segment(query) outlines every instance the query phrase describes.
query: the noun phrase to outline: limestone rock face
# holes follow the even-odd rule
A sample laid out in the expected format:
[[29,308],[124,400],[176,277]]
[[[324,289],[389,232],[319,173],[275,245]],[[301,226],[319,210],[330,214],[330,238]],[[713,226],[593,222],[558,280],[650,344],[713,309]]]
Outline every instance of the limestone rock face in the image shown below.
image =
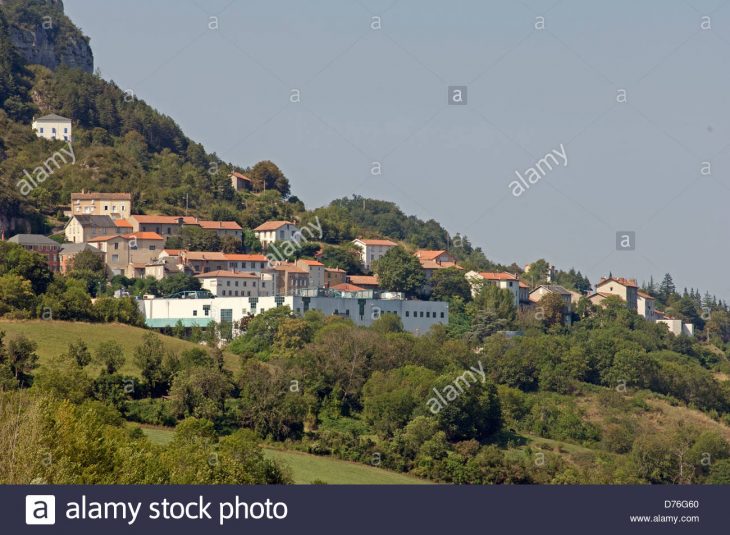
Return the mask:
[[[93,72],[94,67],[93,54],[86,37],[77,29],[63,13],[63,4],[61,0],[46,0],[42,3],[37,0],[33,4],[47,4],[47,19],[42,19],[31,23],[21,20],[16,21],[10,20],[11,25],[10,32],[11,41],[21,56],[29,63],[42,65],[53,70],[63,65],[73,68],[77,68],[87,72]],[[0,6],[7,4],[8,0],[0,0]]]

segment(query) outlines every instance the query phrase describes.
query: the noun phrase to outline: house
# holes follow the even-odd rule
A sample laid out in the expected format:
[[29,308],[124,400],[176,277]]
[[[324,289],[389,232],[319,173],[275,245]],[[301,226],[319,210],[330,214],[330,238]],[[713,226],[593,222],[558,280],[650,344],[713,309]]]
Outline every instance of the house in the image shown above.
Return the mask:
[[531,292],[529,294],[530,301],[537,303],[546,295],[551,294],[556,294],[560,295],[566,308],[569,309],[573,301],[573,297],[571,292],[565,288],[559,285],[541,285]]
[[400,298],[383,298],[351,296],[344,293],[339,296],[317,296],[309,297],[294,295],[281,295],[279,291],[275,296],[253,298],[254,297],[178,298],[160,298],[140,300],[138,304],[148,327],[157,329],[175,326],[179,321],[186,327],[198,326],[205,327],[212,320],[218,323],[234,323],[250,315],[256,315],[276,307],[287,306],[296,316],[301,316],[309,310],[318,310],[327,315],[349,318],[355,325],[368,326],[384,314],[391,314],[400,318],[406,331],[416,334],[426,333],[434,324],[449,324],[449,306],[447,302],[407,300]]
[[309,275],[308,288],[325,288],[325,266],[320,261],[305,259],[300,259],[295,262],[296,266],[308,272]]
[[662,315],[663,317],[656,320],[656,323],[662,323],[667,325],[669,332],[677,336],[683,335],[688,336],[694,336],[694,325],[682,322],[682,320]]
[[658,318],[655,307],[655,299],[649,294],[638,289],[637,294],[637,313],[650,321],[656,321]]
[[287,241],[295,238],[302,238],[298,228],[295,223],[287,221],[267,221],[254,229],[254,233],[261,243],[264,248],[275,242]]
[[456,260],[448,251],[444,250],[417,250],[414,254],[419,260],[424,261],[432,261],[440,264],[447,263],[455,264]]
[[379,289],[379,281],[377,275],[351,275],[346,277],[346,282],[353,285],[361,287],[367,290],[375,290]]
[[484,284],[493,285],[511,292],[513,296],[515,306],[519,306],[520,300],[520,282],[517,276],[507,272],[484,272],[468,271],[465,276],[471,287],[472,295],[476,296],[479,291]]
[[109,215],[73,215],[64,227],[64,233],[66,241],[73,243],[85,243],[96,237],[120,234],[121,230]]
[[51,140],[55,140],[72,141],[72,120],[55,114],[50,114],[39,118],[34,118],[32,122],[32,128],[38,137],[40,137]]
[[309,282],[309,272],[294,264],[285,263],[281,263],[272,268],[276,278],[276,287],[278,295],[294,295],[298,290],[302,290],[308,288]]
[[519,281],[518,289],[518,293],[519,297],[518,298],[520,305],[530,305],[532,302],[529,297],[530,291],[528,285],[522,281]]
[[115,219],[126,219],[132,212],[132,198],[130,193],[118,193],[86,192],[82,191],[81,193],[71,193],[71,205],[70,216],[75,215],[107,215]]
[[66,273],[73,267],[73,258],[79,253],[85,251],[89,251],[103,255],[103,253],[96,248],[86,243],[72,243],[68,244],[66,243],[61,246],[59,254],[60,264],[60,273]]
[[161,256],[175,256],[180,259],[178,263],[194,274],[226,270],[232,271],[257,272],[267,269],[269,266],[269,261],[265,256],[258,254],[245,254],[198,251],[174,250],[165,249]]
[[245,175],[241,173],[233,171],[229,176],[231,181],[232,188],[236,191],[251,191],[253,188],[253,183],[251,179]]
[[258,272],[270,268],[269,260],[266,256],[259,254],[249,254],[227,253],[224,255],[225,259],[228,263],[228,270],[237,271],[249,271]]
[[325,272],[324,277],[325,278],[324,283],[324,288],[330,288],[335,286],[346,282],[347,275],[345,270],[337,268],[325,268],[324,271]]
[[180,269],[177,265],[175,259],[171,257],[162,258],[158,257],[155,261],[154,258],[151,262],[144,265],[143,277],[152,277],[157,280],[161,280],[173,274],[180,273]]
[[596,294],[603,294],[616,295],[620,297],[626,302],[629,309],[635,312],[637,311],[637,303],[638,287],[635,279],[629,279],[617,277],[602,277],[600,281],[596,286],[595,291]]
[[[235,238],[240,242],[243,237],[243,229],[236,221],[217,221],[195,220],[198,226],[203,229],[215,232],[220,239],[226,236],[231,236]],[[184,225],[188,225],[188,223],[184,223]]]
[[113,275],[144,276],[146,265],[157,259],[164,246],[164,237],[152,232],[137,232],[129,234],[121,235],[101,236],[90,240],[87,242],[105,253],[105,263]]
[[60,261],[59,254],[62,246],[57,242],[43,235],[35,234],[17,234],[6,241],[17,244],[28,250],[39,254],[45,257],[50,271],[55,272],[60,272]]
[[370,291],[366,289],[352,284],[346,283],[342,283],[332,287],[331,289],[339,292],[348,293],[357,293]]
[[266,297],[275,295],[276,290],[275,285],[275,277],[272,273],[236,272],[223,270],[221,271],[214,271],[194,276],[199,279],[203,288],[209,291],[216,297]]
[[127,217],[128,221],[132,226],[133,232],[153,232],[164,237],[179,235],[184,224],[196,224],[195,217],[183,216],[140,215],[138,214]]
[[446,250],[417,250],[414,254],[418,259],[424,272],[425,282],[420,292],[427,295],[432,291],[431,280],[435,271],[455,267],[461,269],[456,263],[454,258]]
[[356,238],[352,243],[361,250],[361,261],[366,271],[371,271],[374,262],[384,256],[388,250],[398,245],[390,240],[378,239],[370,239]]

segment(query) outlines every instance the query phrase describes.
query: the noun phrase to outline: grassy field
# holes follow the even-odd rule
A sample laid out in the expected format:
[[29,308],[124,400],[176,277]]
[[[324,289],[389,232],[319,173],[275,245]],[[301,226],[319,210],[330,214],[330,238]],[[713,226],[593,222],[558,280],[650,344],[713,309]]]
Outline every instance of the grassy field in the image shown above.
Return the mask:
[[[135,347],[142,343],[143,336],[148,330],[123,324],[107,323],[91,324],[91,323],[42,320],[14,321],[0,320],[0,331],[4,331],[7,337],[23,334],[38,344],[37,353],[40,358],[41,365],[53,358],[66,351],[69,343],[80,339],[86,342],[92,354],[101,342],[109,340],[116,340],[125,350],[126,362],[120,373],[132,375],[138,375],[138,370],[132,361],[133,352]],[[166,347],[178,353],[198,345],[177,338],[160,335]],[[238,370],[240,366],[238,357],[232,354],[225,354],[226,367],[234,371]]]
[[[350,462],[288,450],[282,450],[270,448],[264,448],[265,453],[268,457],[284,463],[289,466],[296,484],[308,484],[314,481],[320,481],[331,484],[429,484],[427,481],[390,471],[357,463]],[[169,429],[149,426],[139,426],[130,422],[130,426],[141,427],[152,443],[164,445],[172,439],[173,431]]]

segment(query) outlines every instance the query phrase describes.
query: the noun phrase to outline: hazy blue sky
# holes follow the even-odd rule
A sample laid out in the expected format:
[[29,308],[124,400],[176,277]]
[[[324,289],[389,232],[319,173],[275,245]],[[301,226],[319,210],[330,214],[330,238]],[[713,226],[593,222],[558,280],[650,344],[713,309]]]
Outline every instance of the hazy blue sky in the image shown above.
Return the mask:
[[[440,221],[452,234],[463,232],[493,260],[524,263],[543,257],[563,268],[574,266],[595,279],[610,272],[642,280],[672,272],[678,287],[693,286],[730,298],[728,237],[730,184],[730,10],[722,0],[503,1],[347,0],[65,0],[67,14],[90,36],[96,64],[102,74],[174,118],[188,135],[226,160],[245,166],[266,158],[275,161],[291,180],[294,192],[311,208],[352,193],[395,201],[405,212]],[[563,143],[568,165],[555,168],[517,198],[511,194],[510,182]],[[636,251],[616,251],[616,231],[636,231]],[[466,85],[468,102],[463,106],[448,106],[449,85]],[[301,103],[289,102],[292,88],[301,91]],[[370,173],[374,161],[382,163],[381,177]],[[617,90],[626,89],[627,103],[617,103]],[[711,176],[701,174],[703,161],[711,161]],[[372,29],[373,16],[381,16],[381,29]],[[545,29],[534,29],[543,16]]]

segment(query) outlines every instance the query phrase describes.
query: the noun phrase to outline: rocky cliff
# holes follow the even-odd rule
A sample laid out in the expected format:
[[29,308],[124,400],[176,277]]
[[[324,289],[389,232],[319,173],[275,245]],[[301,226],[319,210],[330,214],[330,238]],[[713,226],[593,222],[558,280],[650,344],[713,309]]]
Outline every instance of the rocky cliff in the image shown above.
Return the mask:
[[0,6],[6,14],[11,25],[10,34],[11,40],[18,52],[28,63],[39,64],[54,70],[62,65],[80,69],[87,72],[93,72],[93,54],[87,37],[65,16],[62,0],[0,0]]

